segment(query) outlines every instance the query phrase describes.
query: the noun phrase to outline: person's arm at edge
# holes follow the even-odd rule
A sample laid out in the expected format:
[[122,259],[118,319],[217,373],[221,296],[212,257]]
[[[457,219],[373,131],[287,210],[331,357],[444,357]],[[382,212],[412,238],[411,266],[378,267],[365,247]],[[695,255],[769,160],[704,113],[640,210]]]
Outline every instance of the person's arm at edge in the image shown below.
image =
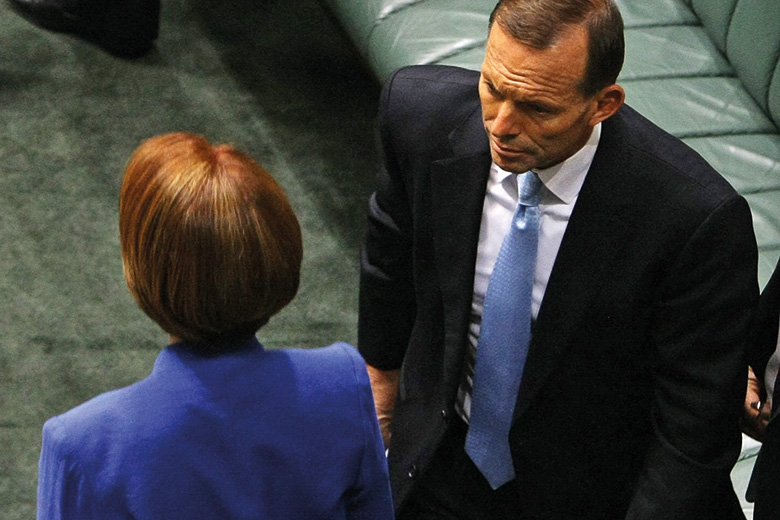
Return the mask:
[[771,413],[766,405],[763,386],[753,371],[752,367],[749,367],[748,374],[747,388],[741,423],[742,430],[745,434],[758,441],[763,441],[766,428]]
[[756,440],[763,441],[766,426],[771,414],[771,407],[767,405],[766,389],[764,383],[767,364],[776,351],[777,345],[778,316],[777,309],[780,304],[780,261],[778,265],[764,288],[760,298],[757,312],[751,325],[750,336],[746,354],[749,365],[747,388],[743,409],[742,424],[743,432]]

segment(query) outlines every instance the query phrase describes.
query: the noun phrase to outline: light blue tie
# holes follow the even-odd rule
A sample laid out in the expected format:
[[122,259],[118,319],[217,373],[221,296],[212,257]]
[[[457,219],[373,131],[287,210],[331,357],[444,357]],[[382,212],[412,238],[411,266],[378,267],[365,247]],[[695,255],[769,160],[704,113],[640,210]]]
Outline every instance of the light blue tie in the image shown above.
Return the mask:
[[476,356],[469,425],[466,441],[466,451],[494,490],[515,478],[508,437],[512,422],[514,409],[531,338],[531,302],[537,252],[539,220],[539,194],[542,183],[535,173],[529,171],[524,176],[517,209],[503,242],[491,276],[486,294]]

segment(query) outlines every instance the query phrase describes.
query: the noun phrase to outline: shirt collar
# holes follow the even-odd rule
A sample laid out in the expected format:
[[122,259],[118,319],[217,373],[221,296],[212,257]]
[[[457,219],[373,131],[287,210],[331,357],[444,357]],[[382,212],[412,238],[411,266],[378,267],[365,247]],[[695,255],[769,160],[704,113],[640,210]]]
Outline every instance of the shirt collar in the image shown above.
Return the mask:
[[[575,202],[595,155],[601,133],[601,123],[594,126],[592,133],[585,145],[574,154],[562,162],[548,168],[534,170],[548,190],[565,204],[569,205]],[[501,183],[513,173],[504,171],[493,162],[491,173],[494,182]]]

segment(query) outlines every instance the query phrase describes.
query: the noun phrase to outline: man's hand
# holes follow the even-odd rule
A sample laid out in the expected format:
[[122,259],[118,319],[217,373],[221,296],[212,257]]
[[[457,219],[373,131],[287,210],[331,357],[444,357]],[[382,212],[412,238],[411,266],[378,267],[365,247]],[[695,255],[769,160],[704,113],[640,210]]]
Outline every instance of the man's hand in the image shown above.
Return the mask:
[[391,428],[394,409],[399,386],[400,370],[380,370],[366,364],[373,393],[375,406],[380,427],[381,434],[386,448],[390,447]]
[[763,441],[765,431],[770,415],[770,410],[765,401],[762,401],[763,388],[761,383],[755,375],[751,367],[749,368],[746,397],[745,398],[741,423],[743,432],[749,436],[759,441]]

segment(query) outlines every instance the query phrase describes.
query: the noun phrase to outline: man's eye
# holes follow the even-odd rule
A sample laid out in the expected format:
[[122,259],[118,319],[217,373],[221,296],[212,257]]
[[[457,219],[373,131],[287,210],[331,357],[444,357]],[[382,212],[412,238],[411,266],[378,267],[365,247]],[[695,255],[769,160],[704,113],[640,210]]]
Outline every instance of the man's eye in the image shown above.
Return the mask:
[[552,108],[544,105],[532,104],[529,107],[531,111],[538,115],[542,116],[546,116],[554,114],[556,112]]
[[494,96],[498,96],[499,94],[498,90],[497,89],[493,84],[488,82],[484,82],[484,84],[488,92],[489,93]]

